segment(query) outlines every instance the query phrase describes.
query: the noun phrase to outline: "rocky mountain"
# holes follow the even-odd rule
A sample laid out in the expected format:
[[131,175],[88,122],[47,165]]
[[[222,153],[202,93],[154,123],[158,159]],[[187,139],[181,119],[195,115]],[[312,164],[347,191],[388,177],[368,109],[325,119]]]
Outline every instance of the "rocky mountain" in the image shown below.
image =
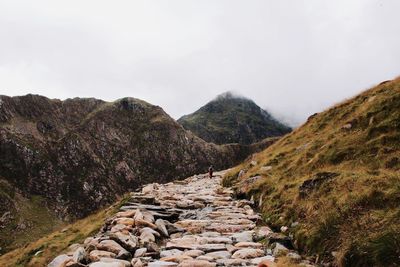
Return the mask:
[[283,229],[288,236],[293,236],[297,247],[304,253],[318,256],[318,263],[327,266],[400,266],[400,88],[400,78],[385,82],[351,99],[337,105],[326,111],[311,116],[305,124],[236,168],[225,177],[224,184],[236,184],[238,193],[255,199],[263,213],[263,217],[277,229]]
[[255,103],[252,100],[236,96],[229,92],[219,96],[195,112],[191,114],[181,117],[178,121],[184,128],[191,131],[198,136],[207,141],[219,144],[235,143],[248,144],[254,143],[268,137],[272,137],[281,136],[291,131],[290,127],[286,126],[275,119],[266,111],[262,109]]
[[[186,131],[160,108],[134,98],[124,98],[114,102],[107,102],[95,99],[70,99],[63,101],[35,95],[28,95],[19,97],[0,96],[0,203],[0,226],[1,240],[0,247],[8,247],[3,237],[9,237],[10,232],[16,233],[25,229],[25,236],[33,232],[35,221],[44,220],[52,226],[55,221],[46,218],[74,219],[82,217],[99,208],[111,203],[124,193],[137,188],[142,184],[155,181],[161,183],[167,182],[174,178],[183,178],[195,173],[203,173],[211,163],[218,169],[226,168],[242,160],[259,147],[264,147],[274,141],[266,141],[257,145],[245,146],[236,144],[220,146],[208,143]],[[28,216],[37,218],[29,221],[22,211]]]

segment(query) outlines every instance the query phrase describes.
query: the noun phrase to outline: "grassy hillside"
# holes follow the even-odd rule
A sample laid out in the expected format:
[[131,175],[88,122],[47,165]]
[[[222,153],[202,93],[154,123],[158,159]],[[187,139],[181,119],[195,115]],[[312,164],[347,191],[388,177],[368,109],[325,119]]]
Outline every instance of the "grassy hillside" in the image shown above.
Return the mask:
[[7,254],[0,256],[0,266],[9,267],[16,267],[29,266],[27,267],[45,266],[56,256],[67,249],[71,244],[83,242],[86,237],[94,235],[104,223],[105,219],[114,214],[118,209],[128,198],[124,198],[106,209],[101,210],[83,219],[79,220],[72,224],[67,225],[61,230],[53,232],[37,240],[27,244],[7,253]]
[[[225,184],[236,183],[239,191],[249,196],[254,196],[260,205],[265,220],[277,227],[286,225],[294,236],[295,244],[305,253],[317,255],[320,262],[334,261],[338,266],[400,266],[400,78],[392,81],[383,83],[367,91],[324,112],[311,116],[305,124],[273,145],[236,168],[225,177]],[[259,179],[246,179],[259,175]],[[239,175],[240,169],[244,171]]]
[[24,196],[8,183],[8,182],[0,178],[0,203],[2,203],[0,210],[0,237],[0,255],[4,254],[4,252],[20,247],[62,227],[66,224],[59,219],[58,219],[55,213],[46,208],[45,200],[42,197],[35,195],[28,197]]

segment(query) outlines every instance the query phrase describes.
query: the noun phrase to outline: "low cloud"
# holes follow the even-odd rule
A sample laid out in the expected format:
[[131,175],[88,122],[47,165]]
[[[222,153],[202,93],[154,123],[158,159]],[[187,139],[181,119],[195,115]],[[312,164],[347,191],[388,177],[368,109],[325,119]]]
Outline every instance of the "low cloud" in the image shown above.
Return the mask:
[[310,0],[248,1],[230,0],[210,1],[173,0],[169,1],[80,1],[17,1],[0,2],[0,93],[13,96],[35,92],[52,98],[91,97],[112,100],[127,96],[137,97],[162,107],[175,118],[194,111],[221,93],[231,90],[254,100],[257,104],[293,125],[301,124],[307,117],[384,80],[391,79],[400,74],[400,37],[398,33],[400,1],[394,0],[380,1],[376,0],[332,1]]

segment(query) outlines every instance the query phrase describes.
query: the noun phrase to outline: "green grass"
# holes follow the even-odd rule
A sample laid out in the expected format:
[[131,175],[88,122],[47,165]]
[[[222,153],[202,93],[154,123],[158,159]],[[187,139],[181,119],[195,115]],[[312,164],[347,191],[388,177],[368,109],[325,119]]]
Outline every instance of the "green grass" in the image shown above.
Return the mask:
[[[37,240],[15,249],[0,257],[0,266],[9,267],[38,266],[45,266],[55,257],[67,249],[71,244],[83,242],[85,238],[94,235],[101,228],[104,223],[105,219],[109,217],[117,211],[129,198],[126,195],[124,198],[108,208],[101,210],[96,213],[69,225],[66,226],[61,230],[56,231]],[[37,256],[34,254],[39,251],[43,251]]]
[[4,221],[3,226],[0,230],[0,240],[1,254],[2,254],[15,248],[20,247],[31,241],[35,240],[44,235],[47,234],[64,225],[62,221],[57,218],[55,214],[47,209],[44,199],[39,196],[32,196],[28,198],[15,191],[15,188],[9,184],[6,180],[0,178],[0,198],[2,205],[0,209],[0,216],[8,212],[10,213],[7,220]]

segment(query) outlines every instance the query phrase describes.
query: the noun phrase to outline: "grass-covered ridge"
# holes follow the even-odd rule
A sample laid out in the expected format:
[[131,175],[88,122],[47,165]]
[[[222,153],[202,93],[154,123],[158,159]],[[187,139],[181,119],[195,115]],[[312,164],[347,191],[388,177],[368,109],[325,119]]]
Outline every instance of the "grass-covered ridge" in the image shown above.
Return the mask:
[[[320,261],[334,261],[340,266],[396,266],[400,264],[400,78],[392,81],[383,83],[351,99],[313,116],[303,125],[248,161],[237,167],[225,177],[225,183],[238,183],[240,188],[249,196],[253,195],[255,199],[262,202],[261,208],[265,219],[275,226],[290,225],[294,222],[299,222],[298,226],[289,228],[295,238],[297,246],[305,253],[319,255]],[[251,184],[244,187],[242,182],[248,178],[258,175],[262,177]],[[245,170],[245,174],[238,178],[239,170]]]

